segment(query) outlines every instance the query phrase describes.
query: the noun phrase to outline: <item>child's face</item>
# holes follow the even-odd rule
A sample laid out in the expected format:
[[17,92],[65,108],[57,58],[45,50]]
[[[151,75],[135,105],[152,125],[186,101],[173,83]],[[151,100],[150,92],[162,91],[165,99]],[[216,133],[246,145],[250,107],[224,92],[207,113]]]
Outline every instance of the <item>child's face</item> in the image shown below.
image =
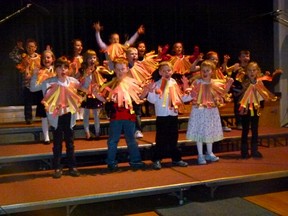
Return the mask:
[[140,43],[137,48],[138,49],[138,53],[142,55],[144,55],[146,51],[146,47],[144,43]]
[[55,70],[58,78],[61,79],[65,79],[68,75],[69,71],[69,67],[67,65],[63,64],[61,66],[57,66]]
[[138,59],[138,51],[133,49],[134,50],[129,50],[129,53],[128,51],[126,56],[130,64],[131,63],[136,62]]
[[211,77],[213,71],[211,67],[207,66],[203,66],[201,70],[201,77],[204,81],[208,81],[212,78]]
[[115,43],[119,43],[120,42],[119,35],[117,34],[112,34],[109,41],[110,41],[111,44]]
[[259,68],[258,70],[257,66],[252,66],[254,65],[250,66],[247,68],[247,74],[248,78],[252,81],[256,80],[259,72]]
[[166,80],[170,79],[173,74],[173,72],[172,68],[167,65],[165,65],[160,68],[159,69],[159,73],[161,76],[163,78],[168,79]]
[[120,79],[124,78],[129,70],[127,65],[123,63],[124,64],[120,63],[117,63],[114,68],[114,71],[118,79]]
[[207,60],[211,60],[216,66],[218,64],[219,60],[218,55],[211,55],[209,59]]
[[242,67],[246,67],[250,61],[250,54],[241,54],[238,59],[239,59],[240,63],[240,64]]
[[47,54],[46,52],[43,56],[42,62],[44,66],[48,68],[49,67],[53,64],[54,60],[53,56],[52,55],[52,54],[47,52]]
[[177,56],[178,55],[179,55],[183,53],[183,47],[181,43],[176,43],[174,46],[173,50]]
[[76,55],[80,55],[83,49],[82,42],[77,40],[77,41],[74,42],[73,46],[74,50],[74,54]]
[[95,65],[95,64],[97,60],[97,59],[96,55],[92,55],[94,56],[90,56],[87,60],[88,65],[90,66]]
[[26,46],[26,50],[28,55],[31,55],[35,53],[37,49],[37,47],[35,43],[33,42],[29,42]]

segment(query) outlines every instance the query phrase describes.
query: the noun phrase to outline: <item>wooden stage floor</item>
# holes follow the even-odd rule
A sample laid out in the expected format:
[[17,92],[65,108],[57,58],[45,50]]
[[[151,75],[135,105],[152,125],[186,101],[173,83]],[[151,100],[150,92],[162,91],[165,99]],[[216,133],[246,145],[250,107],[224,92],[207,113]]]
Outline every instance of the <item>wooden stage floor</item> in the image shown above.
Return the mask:
[[19,212],[41,209],[67,206],[67,209],[80,204],[92,203],[159,194],[174,192],[180,193],[179,202],[183,202],[181,194],[186,190],[194,186],[203,185],[211,188],[211,195],[218,186],[286,177],[288,177],[288,146],[267,148],[261,147],[260,149],[264,157],[261,159],[252,159],[244,160],[240,158],[239,152],[233,152],[219,153],[220,161],[202,166],[197,165],[196,160],[196,156],[188,156],[184,158],[189,164],[187,168],[176,167],[172,167],[170,160],[165,160],[162,169],[158,171],[151,169],[151,161],[146,161],[148,167],[144,170],[132,170],[127,163],[120,163],[120,171],[116,172],[109,172],[105,165],[80,167],[81,177],[74,178],[64,174],[61,179],[54,180],[51,176],[51,171],[40,171],[10,174],[5,174],[0,176],[0,192],[1,214]]

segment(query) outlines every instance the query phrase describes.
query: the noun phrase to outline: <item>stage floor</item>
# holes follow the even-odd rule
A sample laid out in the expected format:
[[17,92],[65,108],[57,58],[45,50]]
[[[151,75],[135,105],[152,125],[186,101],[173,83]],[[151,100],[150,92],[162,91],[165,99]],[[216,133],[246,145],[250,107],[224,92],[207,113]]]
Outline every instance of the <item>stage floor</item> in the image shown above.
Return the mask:
[[[202,166],[197,165],[196,156],[188,156],[184,158],[189,164],[187,168],[173,167],[168,159],[164,161],[162,169],[158,171],[151,169],[151,161],[146,161],[148,167],[144,170],[132,170],[127,163],[121,163],[119,172],[109,172],[105,165],[81,167],[80,169],[82,176],[75,178],[64,174],[61,179],[56,180],[51,177],[52,171],[40,171],[11,174],[5,174],[0,176],[0,189],[1,193],[0,200],[1,206],[6,213],[10,213],[28,211],[40,209],[70,206],[114,200],[158,194],[173,192],[179,192],[180,195],[184,191],[194,186],[204,185],[211,188],[212,193],[217,186],[287,177],[288,177],[288,146],[270,148],[262,147],[260,149],[264,157],[261,159],[255,159],[251,158],[246,160],[240,158],[239,152],[229,152],[218,154],[221,161]],[[181,195],[179,200],[181,203]]]

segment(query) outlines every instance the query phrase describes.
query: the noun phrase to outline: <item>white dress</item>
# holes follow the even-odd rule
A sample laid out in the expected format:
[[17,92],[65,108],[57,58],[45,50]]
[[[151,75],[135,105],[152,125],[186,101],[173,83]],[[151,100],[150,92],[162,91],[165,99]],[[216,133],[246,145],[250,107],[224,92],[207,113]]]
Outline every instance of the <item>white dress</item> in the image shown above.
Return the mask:
[[211,82],[206,82],[200,79],[193,81],[192,85],[191,90],[195,97],[191,111],[186,134],[186,138],[193,141],[198,142],[211,143],[219,141],[223,139],[223,134],[220,117],[218,106],[223,103],[222,97],[224,97],[226,93],[224,89],[224,85],[220,82],[216,80],[211,80]]

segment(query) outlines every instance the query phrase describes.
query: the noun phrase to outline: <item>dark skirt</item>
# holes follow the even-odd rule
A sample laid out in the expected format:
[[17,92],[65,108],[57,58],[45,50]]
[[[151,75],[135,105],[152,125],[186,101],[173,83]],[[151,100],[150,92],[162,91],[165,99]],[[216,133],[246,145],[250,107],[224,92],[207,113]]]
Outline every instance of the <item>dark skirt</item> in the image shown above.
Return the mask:
[[81,106],[82,108],[91,109],[98,109],[103,107],[103,102],[99,100],[96,98],[90,98],[88,97],[87,99],[82,102]]

